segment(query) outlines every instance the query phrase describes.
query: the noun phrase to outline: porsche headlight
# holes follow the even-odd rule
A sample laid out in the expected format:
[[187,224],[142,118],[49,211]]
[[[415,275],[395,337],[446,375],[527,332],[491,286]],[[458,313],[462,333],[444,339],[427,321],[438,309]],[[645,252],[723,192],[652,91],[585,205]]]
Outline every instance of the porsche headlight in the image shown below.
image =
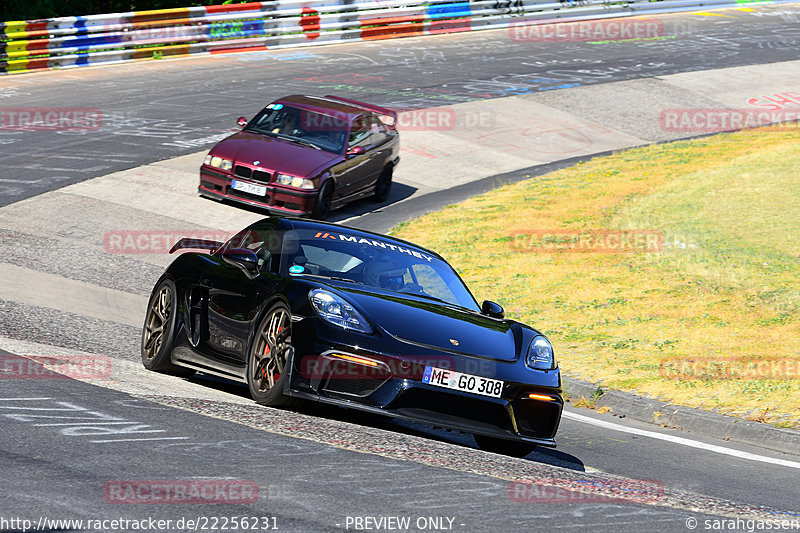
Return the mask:
[[309,300],[316,313],[324,320],[339,327],[369,334],[373,332],[367,321],[353,307],[340,297],[327,291],[320,289],[314,289],[309,292]]
[[204,163],[209,166],[210,166],[224,170],[231,170],[233,166],[233,161],[209,154],[205,157]]
[[555,368],[555,362],[553,349],[551,344],[545,336],[537,335],[532,341],[525,359],[526,365],[533,369],[548,370]]
[[313,189],[314,185],[311,180],[285,174],[278,173],[276,177],[276,182],[283,185],[287,185],[299,188],[308,189]]

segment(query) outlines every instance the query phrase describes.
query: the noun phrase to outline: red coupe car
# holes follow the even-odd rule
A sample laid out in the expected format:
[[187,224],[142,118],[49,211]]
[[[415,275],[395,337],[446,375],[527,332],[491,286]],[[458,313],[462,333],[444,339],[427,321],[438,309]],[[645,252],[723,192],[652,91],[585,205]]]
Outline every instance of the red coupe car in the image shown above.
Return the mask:
[[243,129],[220,142],[211,149],[200,169],[199,195],[219,200],[229,200],[254,206],[267,211],[325,219],[330,211],[354,200],[369,196],[379,202],[386,201],[391,187],[393,170],[399,162],[399,135],[395,127],[397,115],[393,110],[353,100],[328,95],[324,97],[293,95],[276,100],[268,105],[249,121],[240,116],[238,123]]

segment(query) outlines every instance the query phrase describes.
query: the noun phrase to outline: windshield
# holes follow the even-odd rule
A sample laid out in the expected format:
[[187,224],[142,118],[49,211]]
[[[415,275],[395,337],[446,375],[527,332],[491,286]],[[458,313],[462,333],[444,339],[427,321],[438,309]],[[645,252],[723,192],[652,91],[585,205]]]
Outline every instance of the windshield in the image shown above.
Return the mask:
[[247,124],[243,131],[252,132],[281,138],[291,141],[307,145],[313,148],[335,153],[342,153],[349,128],[348,122],[341,117],[323,114],[282,104],[269,104]]
[[398,293],[411,294],[477,311],[479,307],[470,292],[448,263],[423,251],[379,238],[364,238],[346,233],[329,233],[312,230],[291,231],[284,237],[283,262],[281,269],[284,275],[318,276],[348,281]]

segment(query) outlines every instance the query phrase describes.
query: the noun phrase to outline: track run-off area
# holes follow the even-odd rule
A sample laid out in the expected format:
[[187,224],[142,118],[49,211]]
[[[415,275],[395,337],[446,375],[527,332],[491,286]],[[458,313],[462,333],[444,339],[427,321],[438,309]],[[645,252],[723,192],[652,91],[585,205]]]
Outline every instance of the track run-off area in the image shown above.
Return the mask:
[[[637,531],[746,530],[769,524],[773,530],[800,518],[797,490],[800,456],[727,440],[567,406],[554,449],[541,449],[520,460],[479,451],[470,436],[313,405],[290,411],[255,406],[245,388],[202,375],[187,380],[146,372],[139,361],[139,343],[147,296],[171,257],[165,252],[178,237],[206,234],[220,239],[264,215],[197,197],[198,168],[209,147],[234,131],[237,116],[251,117],[270,100],[289,94],[333,94],[409,111],[401,124],[402,150],[392,194],[385,203],[358,202],[333,213],[330,220],[383,232],[397,223],[502,184],[614,150],[712,133],[726,111],[774,111],[784,118],[800,110],[800,6],[791,4],[658,16],[662,33],[650,39],[618,41],[550,41],[504,30],[81,68],[0,77],[0,110],[81,110],[101,119],[88,128],[0,128],[0,355],[107,358],[108,372],[84,379],[0,379],[0,450],[6,487],[0,498],[0,530],[134,530],[132,525],[92,523],[98,520],[163,520],[167,531],[199,530],[198,521],[222,531],[222,518],[258,517],[257,530],[299,531],[378,530],[524,531],[536,529]],[[213,502],[166,501],[140,491],[135,502],[123,499],[132,481],[183,487],[214,484]],[[84,524],[48,525],[50,520],[83,519]],[[503,295],[477,294],[476,298],[501,299]]]

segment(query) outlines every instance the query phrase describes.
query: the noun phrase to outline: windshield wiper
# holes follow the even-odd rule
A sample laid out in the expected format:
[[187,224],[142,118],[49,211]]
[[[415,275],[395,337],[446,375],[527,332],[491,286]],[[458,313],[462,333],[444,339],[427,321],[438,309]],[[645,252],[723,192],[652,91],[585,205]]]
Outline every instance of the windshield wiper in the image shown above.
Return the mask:
[[308,141],[289,135],[281,133],[277,133],[267,130],[260,129],[255,127],[251,129],[245,129],[244,131],[265,135],[270,137],[283,139],[298,143],[315,149],[321,151],[322,148]]
[[288,140],[311,147],[317,150],[323,150],[320,147],[308,141],[303,140],[296,137],[289,136],[281,134],[278,135],[282,138],[286,138]]
[[409,295],[421,297],[427,299],[433,300],[447,305],[452,308],[462,309],[475,312],[473,310],[460,304],[449,301],[426,294],[405,292],[399,291],[395,291],[400,294],[404,294]]
[[272,132],[268,130],[258,129],[260,128],[254,127],[252,128],[245,128],[245,130],[243,131],[254,133],[265,135],[271,137],[278,137],[278,134]]
[[305,275],[315,277],[320,277],[333,280],[349,282],[357,284],[366,284],[350,278],[349,278],[319,274],[302,273]]
[[417,296],[428,299],[433,300],[453,306],[456,305],[451,302],[427,294],[407,292],[395,291],[401,294],[406,294],[414,296]]

